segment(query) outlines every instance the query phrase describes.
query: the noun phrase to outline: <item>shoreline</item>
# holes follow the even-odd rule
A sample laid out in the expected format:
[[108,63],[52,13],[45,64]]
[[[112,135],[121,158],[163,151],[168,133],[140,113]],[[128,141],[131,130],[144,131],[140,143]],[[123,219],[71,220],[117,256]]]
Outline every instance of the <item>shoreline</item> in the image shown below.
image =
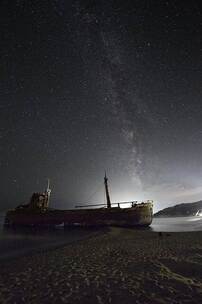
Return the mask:
[[180,232],[160,233],[147,230],[137,230],[126,228],[117,228],[113,227],[108,232],[52,250],[48,250],[29,256],[25,256],[1,265],[0,282],[0,303],[14,303],[14,298],[17,303],[95,303],[101,304],[110,303],[137,303],[141,304],[156,303],[200,303],[202,299],[202,232]]
[[[81,229],[76,227],[71,229],[67,232],[67,238],[65,241],[65,236],[61,237],[61,235],[52,237],[50,233],[47,238],[41,238],[40,243],[37,238],[30,241],[32,245],[26,246],[26,242],[33,237],[32,234],[28,235],[28,239],[26,234],[11,234],[11,238],[10,242],[15,241],[19,238],[23,242],[17,246],[21,246],[25,245],[25,248],[20,249],[12,248],[11,252],[0,253],[0,265],[5,262],[9,262],[22,257],[28,257],[48,251],[56,250],[64,247],[90,238],[95,237],[101,234],[106,233],[107,229],[98,229],[88,230],[90,229],[84,230],[79,230]],[[3,234],[0,240],[0,246],[4,239],[9,247],[9,240],[8,236]],[[70,238],[68,232],[70,233],[73,231],[77,233],[77,235]],[[83,235],[78,235],[81,231],[87,233]],[[24,240],[24,245],[23,243]]]

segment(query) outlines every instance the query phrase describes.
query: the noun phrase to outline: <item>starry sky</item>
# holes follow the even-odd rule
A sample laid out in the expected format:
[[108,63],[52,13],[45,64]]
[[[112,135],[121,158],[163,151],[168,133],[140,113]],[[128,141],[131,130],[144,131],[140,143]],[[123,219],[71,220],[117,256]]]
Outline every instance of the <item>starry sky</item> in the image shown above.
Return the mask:
[[202,21],[199,1],[109,0],[105,1],[25,0],[10,1],[2,0],[0,4],[0,178],[0,209],[4,210],[29,200],[32,192],[45,190],[46,180],[50,177],[52,190],[51,207],[66,208],[72,207],[77,203],[102,203],[104,199],[103,180],[105,169],[109,178],[112,202],[153,199],[155,211],[176,203],[193,201],[202,199],[202,53]]

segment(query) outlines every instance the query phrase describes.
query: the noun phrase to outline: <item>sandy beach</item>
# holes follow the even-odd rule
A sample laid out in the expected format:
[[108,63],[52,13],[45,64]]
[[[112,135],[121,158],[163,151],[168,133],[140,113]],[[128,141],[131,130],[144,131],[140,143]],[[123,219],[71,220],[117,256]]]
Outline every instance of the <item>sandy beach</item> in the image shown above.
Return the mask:
[[20,257],[0,264],[0,303],[100,303],[200,303],[202,299],[202,232],[191,232],[165,233],[161,234],[151,231],[116,228],[111,228],[108,232],[69,245],[55,250],[47,250],[30,256]]

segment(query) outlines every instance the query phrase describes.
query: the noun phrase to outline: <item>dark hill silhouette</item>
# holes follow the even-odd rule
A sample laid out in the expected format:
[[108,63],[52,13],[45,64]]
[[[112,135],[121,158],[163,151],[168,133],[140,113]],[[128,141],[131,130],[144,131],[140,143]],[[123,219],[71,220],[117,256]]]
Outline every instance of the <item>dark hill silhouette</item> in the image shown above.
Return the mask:
[[199,202],[188,203],[184,203],[178,204],[174,206],[163,209],[154,214],[155,217],[169,217],[188,216],[192,216],[196,214],[198,210],[201,210],[202,212],[202,201],[197,201]]

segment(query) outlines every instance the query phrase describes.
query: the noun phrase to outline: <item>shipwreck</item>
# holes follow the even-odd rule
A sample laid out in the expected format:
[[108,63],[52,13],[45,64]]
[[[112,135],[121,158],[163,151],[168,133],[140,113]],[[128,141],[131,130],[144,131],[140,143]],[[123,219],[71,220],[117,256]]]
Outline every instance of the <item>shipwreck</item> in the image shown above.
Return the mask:
[[[106,203],[101,204],[74,206],[77,208],[65,210],[55,209],[49,207],[51,192],[49,180],[46,191],[39,193],[33,193],[29,203],[27,204],[20,205],[14,209],[8,210],[6,214],[5,221],[5,226],[34,226],[41,227],[62,225],[65,227],[78,225],[81,226],[148,226],[152,223],[153,213],[153,201],[149,200],[141,202],[135,201],[127,202],[111,203],[108,184],[108,179],[105,173],[104,183],[106,198]],[[122,208],[123,203],[128,205],[131,207]]]

